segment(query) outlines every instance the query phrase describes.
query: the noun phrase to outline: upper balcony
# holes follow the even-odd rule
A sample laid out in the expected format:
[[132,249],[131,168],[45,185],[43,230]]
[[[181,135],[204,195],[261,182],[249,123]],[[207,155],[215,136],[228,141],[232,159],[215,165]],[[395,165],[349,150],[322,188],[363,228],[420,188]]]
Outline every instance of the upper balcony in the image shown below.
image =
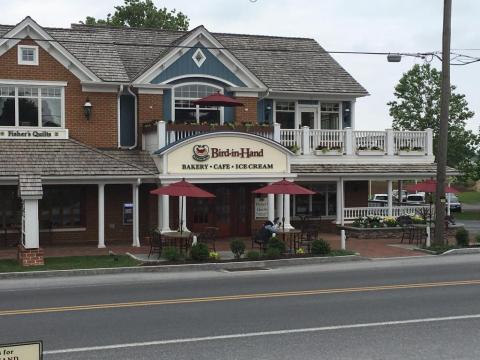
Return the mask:
[[331,130],[311,129],[305,126],[300,129],[281,129],[279,124],[269,125],[208,125],[166,124],[163,120],[144,128],[143,137],[143,149],[150,151],[154,151],[162,147],[185,138],[204,133],[224,131],[235,131],[246,132],[269,138],[280,143],[292,151],[296,156],[292,157],[292,163],[366,163],[389,162],[394,161],[398,163],[430,163],[434,161],[433,150],[433,133],[431,129],[423,131],[396,131],[389,129],[381,131],[353,130],[349,128],[341,130]]

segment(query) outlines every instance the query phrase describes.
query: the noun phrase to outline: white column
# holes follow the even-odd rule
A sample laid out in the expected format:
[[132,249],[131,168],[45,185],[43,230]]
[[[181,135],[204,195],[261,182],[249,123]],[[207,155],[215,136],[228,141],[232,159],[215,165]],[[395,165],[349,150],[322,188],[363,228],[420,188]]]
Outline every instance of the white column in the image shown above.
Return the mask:
[[392,200],[393,192],[393,181],[391,180],[387,180],[387,186],[388,204],[388,216],[392,216],[393,214],[393,198]]
[[275,207],[274,194],[267,194],[268,215],[268,220],[273,221],[275,217]]
[[[180,223],[183,218],[182,231],[188,231],[188,229],[186,225],[186,212],[187,214],[186,207],[186,197],[184,196],[179,196],[179,204],[178,219],[179,229],[180,227]],[[182,209],[181,213],[180,210],[180,209]]]
[[105,248],[105,200],[104,194],[105,184],[98,184],[98,248]]
[[133,184],[132,185],[132,196],[133,210],[132,208],[133,216],[133,224],[132,229],[133,233],[132,236],[133,240],[132,242],[132,246],[137,247],[141,246],[140,245],[139,234],[139,186],[137,183]]
[[283,195],[280,194],[276,195],[276,217],[279,217],[280,221],[284,222],[283,221],[282,216],[283,218]]
[[275,121],[273,125],[274,127],[274,141],[278,142],[279,144],[281,141],[281,125],[279,123],[275,123]]
[[293,227],[290,222],[291,222],[290,209],[290,200],[291,198],[289,194],[285,194],[285,225],[285,229],[293,229]]
[[353,155],[355,150],[355,146],[354,141],[355,143],[354,134],[352,128],[348,127],[346,128],[345,129],[345,141],[344,139],[345,147],[345,151],[346,155]]
[[349,126],[353,129],[355,129],[355,106],[356,102],[357,101],[353,100],[351,102],[350,117],[351,115],[351,126]]
[[157,196],[157,226],[158,230],[161,230],[163,226],[162,209],[162,196]]
[[429,128],[428,128],[425,130],[427,135],[426,143],[427,141],[426,148],[426,154],[429,156],[433,156],[433,129]]
[[39,230],[38,207],[38,198],[33,199],[23,199],[24,222],[23,233],[23,244],[26,249],[39,249]]
[[161,195],[162,200],[161,201],[162,205],[161,209],[162,213],[162,225],[161,232],[167,232],[171,231],[170,227],[169,226],[170,221],[169,216],[169,196],[167,195]]
[[386,149],[385,149],[388,156],[393,156],[395,151],[394,136],[394,130],[392,129],[386,129]]
[[302,132],[302,137],[301,150],[302,154],[307,155],[311,153],[310,144],[310,129],[308,126],[304,126],[301,128]]
[[159,150],[160,149],[167,145],[166,142],[167,139],[166,122],[164,121],[158,121],[157,124],[157,138]]
[[[447,193],[446,195],[447,199],[447,208],[446,212],[447,216],[450,216],[451,214],[450,203],[451,205],[451,193]],[[448,187],[450,187],[450,181],[448,184]]]
[[343,195],[342,197],[343,191],[343,181],[341,177],[336,183],[337,184],[336,193],[336,203],[337,207],[336,212],[336,223],[338,224],[342,224],[343,212],[343,199],[342,201]]

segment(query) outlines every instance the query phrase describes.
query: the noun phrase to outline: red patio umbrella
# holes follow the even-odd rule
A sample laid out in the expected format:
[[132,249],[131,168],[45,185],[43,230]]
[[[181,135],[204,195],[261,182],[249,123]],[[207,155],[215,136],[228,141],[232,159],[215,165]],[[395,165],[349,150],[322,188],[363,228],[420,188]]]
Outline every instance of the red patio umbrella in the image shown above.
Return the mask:
[[[429,179],[416,184],[409,185],[405,188],[409,191],[418,191],[423,192],[432,193],[436,192],[437,181],[432,179]],[[444,191],[445,189],[445,193],[456,193],[460,192],[458,190],[454,188],[449,186],[445,186]]]
[[[174,196],[181,197],[179,196],[202,198],[212,198],[216,196],[182,179],[181,181],[170,184],[150,191],[151,194],[158,195],[165,195]],[[180,212],[180,232],[183,233],[183,213],[182,209],[183,201],[181,201]]]
[[253,193],[260,194],[283,194],[283,207],[282,222],[283,232],[285,229],[285,194],[294,195],[311,195],[316,193],[316,192],[298,185],[290,181],[283,179],[283,180],[273,183],[253,191]]

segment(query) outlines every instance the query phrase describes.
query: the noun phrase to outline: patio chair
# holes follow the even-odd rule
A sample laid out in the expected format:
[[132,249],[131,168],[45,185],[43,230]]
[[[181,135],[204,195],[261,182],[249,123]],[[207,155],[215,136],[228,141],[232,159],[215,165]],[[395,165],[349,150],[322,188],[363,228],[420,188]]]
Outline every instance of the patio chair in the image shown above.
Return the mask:
[[157,229],[153,229],[155,230],[152,230],[149,237],[150,249],[149,253],[148,258],[150,258],[151,254],[158,253],[158,258],[160,258],[163,246],[162,245],[162,236],[159,230]]
[[404,240],[406,235],[407,235],[408,241],[410,244],[413,239],[414,231],[413,225],[413,221],[411,217],[406,215],[402,215],[397,218],[397,222],[400,226],[402,229],[402,235],[401,242],[402,244]]
[[261,252],[265,252],[267,247],[268,239],[265,239],[266,236],[270,236],[270,233],[266,232],[265,232],[263,228],[261,228],[253,233],[252,237],[252,241],[251,248],[254,249],[258,247]]
[[216,250],[215,244],[219,229],[220,228],[214,227],[206,227],[203,232],[200,233],[197,238],[197,242],[206,244],[208,247],[210,243],[213,250],[213,251],[217,251]]
[[298,242],[295,246],[295,249],[299,249],[300,247],[305,246],[307,247],[307,253],[311,253],[311,246],[313,241],[318,240],[319,236],[319,228],[318,226],[313,224],[309,224],[302,232],[298,240]]

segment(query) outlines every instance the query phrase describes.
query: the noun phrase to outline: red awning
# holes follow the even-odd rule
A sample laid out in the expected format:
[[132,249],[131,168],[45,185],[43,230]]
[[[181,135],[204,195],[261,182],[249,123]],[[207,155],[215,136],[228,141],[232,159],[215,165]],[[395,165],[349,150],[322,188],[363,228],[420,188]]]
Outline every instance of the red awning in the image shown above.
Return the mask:
[[316,193],[316,192],[298,185],[290,181],[283,179],[283,180],[276,182],[258,189],[253,191],[253,193],[260,194],[282,194],[303,195],[311,195]]
[[222,106],[231,107],[240,106],[244,106],[244,104],[239,101],[238,100],[224,95],[218,92],[216,93],[208,96],[198,100],[192,102],[196,105],[215,106]]
[[165,186],[150,191],[151,194],[159,195],[180,196],[192,197],[203,198],[212,198],[216,196],[184,180],[178,182]]
[[[406,186],[406,190],[410,192],[414,192],[415,191],[419,192],[434,193],[436,192],[437,181],[435,180],[430,179],[419,183]],[[456,193],[460,192],[458,190],[454,188],[449,186],[445,186],[445,193]]]

